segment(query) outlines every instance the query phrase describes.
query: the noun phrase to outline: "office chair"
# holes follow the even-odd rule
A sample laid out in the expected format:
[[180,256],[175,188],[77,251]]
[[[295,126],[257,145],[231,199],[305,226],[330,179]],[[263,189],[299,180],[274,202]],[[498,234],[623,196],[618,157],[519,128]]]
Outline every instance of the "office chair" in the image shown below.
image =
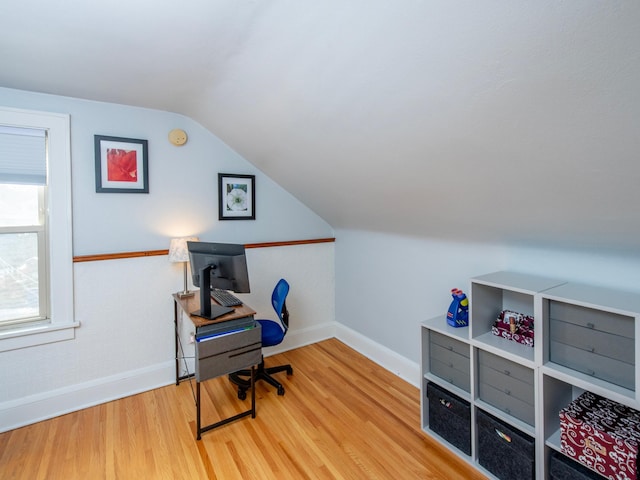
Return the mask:
[[[273,290],[271,301],[278,318],[279,322],[266,319],[260,319],[256,320],[261,324],[262,347],[266,347],[278,345],[282,342],[288,330],[289,322],[289,313],[286,307],[286,299],[290,288],[288,282],[284,279],[280,279]],[[276,373],[286,371],[288,376],[294,373],[290,364],[271,367],[265,367],[263,356],[261,362],[255,372],[255,381],[263,380],[275,387],[278,395],[284,395],[285,391],[283,386],[271,375]],[[246,399],[246,392],[250,387],[251,383],[250,380],[251,370],[243,370],[229,374],[229,379],[238,386],[238,399]]]

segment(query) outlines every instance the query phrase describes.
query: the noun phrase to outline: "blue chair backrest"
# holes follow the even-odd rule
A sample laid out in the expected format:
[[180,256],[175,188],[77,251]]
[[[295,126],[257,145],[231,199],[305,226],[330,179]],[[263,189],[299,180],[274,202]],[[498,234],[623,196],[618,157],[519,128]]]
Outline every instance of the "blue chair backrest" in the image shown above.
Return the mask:
[[280,279],[276,285],[273,291],[272,296],[272,304],[275,311],[278,317],[281,321],[286,331],[288,328],[288,319],[289,315],[288,311],[286,307],[286,298],[289,292],[290,288],[288,282],[284,279]]

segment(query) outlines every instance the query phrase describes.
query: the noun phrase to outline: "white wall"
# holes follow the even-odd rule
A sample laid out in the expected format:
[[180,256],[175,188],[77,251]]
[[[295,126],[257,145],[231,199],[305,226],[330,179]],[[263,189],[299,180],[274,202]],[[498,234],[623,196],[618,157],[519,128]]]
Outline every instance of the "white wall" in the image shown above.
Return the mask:
[[471,277],[500,270],[512,270],[632,291],[640,292],[640,255],[619,255],[614,252],[585,252],[578,250],[552,250],[489,244],[450,242],[351,230],[337,230],[336,238],[336,320],[339,325],[338,335],[360,350],[368,351],[369,356],[414,384],[419,383],[420,322],[441,314],[443,321],[451,300],[450,289],[456,287],[468,292]]
[[[329,237],[333,237],[333,230],[328,224],[196,122],[184,116],[155,110],[0,88],[0,106],[66,113],[71,115],[72,180],[73,189],[74,256],[82,255],[168,248],[170,238],[175,236],[198,235],[203,240],[244,243]],[[149,140],[149,194],[108,194],[95,192],[94,139],[95,134]],[[256,174],[256,221],[218,221],[217,173]],[[168,142],[168,132],[175,128],[183,128],[189,136],[186,146],[176,147]]]
[[[194,121],[167,112],[32,93],[0,88],[0,106],[71,114],[74,255],[167,249],[172,236],[197,235],[203,240],[254,243],[332,237],[333,231],[324,221]],[[170,293],[182,290],[182,265],[169,263],[166,256],[74,263],[74,302],[76,319],[81,324],[72,340],[0,353],[0,431],[169,383],[174,382],[173,306]],[[282,276],[290,281],[291,330],[282,348],[290,348],[334,335],[334,243],[248,249],[252,293],[245,299],[262,317],[273,315],[269,300],[274,283]],[[96,194],[95,189],[93,134],[145,139],[149,141],[150,194]],[[217,172],[256,174],[256,221],[217,221]],[[173,147],[166,137],[172,128],[184,128],[190,137],[186,147]]]

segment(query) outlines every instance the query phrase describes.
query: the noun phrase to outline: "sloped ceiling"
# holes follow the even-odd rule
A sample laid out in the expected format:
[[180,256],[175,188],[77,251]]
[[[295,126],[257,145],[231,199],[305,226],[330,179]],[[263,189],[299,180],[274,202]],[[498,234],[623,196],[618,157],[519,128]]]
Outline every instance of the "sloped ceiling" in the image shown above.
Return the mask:
[[184,2],[157,0],[64,1],[24,0],[0,4],[0,86],[155,108],[181,113],[198,121],[337,228],[354,228],[421,236],[579,248],[640,251],[640,2],[588,0],[557,1],[435,0],[192,0]]

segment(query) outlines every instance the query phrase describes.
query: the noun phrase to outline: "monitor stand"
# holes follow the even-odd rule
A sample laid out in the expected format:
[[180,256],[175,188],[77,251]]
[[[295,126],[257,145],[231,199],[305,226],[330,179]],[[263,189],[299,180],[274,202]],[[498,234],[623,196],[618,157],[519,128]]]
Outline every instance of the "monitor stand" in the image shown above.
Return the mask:
[[191,314],[193,315],[212,320],[226,314],[234,311],[234,308],[230,307],[224,307],[216,304],[212,305],[211,294],[211,280],[210,276],[213,265],[208,265],[200,270],[200,311],[194,312]]

